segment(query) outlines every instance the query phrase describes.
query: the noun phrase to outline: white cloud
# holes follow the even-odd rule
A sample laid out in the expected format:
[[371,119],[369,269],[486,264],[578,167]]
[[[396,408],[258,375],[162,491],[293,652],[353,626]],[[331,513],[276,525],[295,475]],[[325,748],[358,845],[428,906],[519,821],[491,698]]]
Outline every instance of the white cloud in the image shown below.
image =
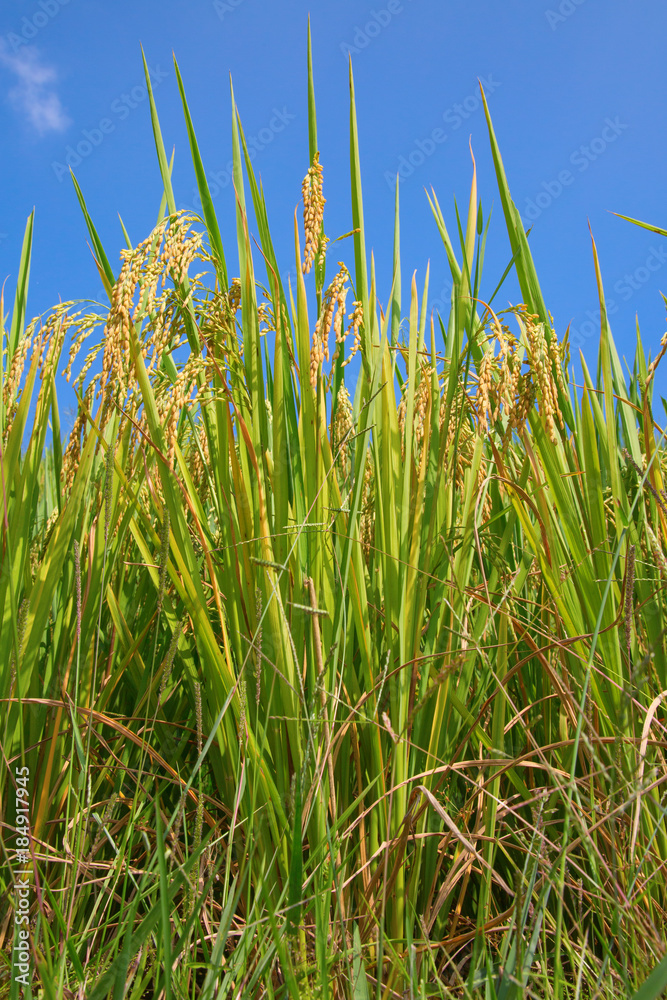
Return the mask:
[[10,104],[20,113],[25,115],[30,124],[41,134],[51,131],[62,131],[71,123],[64,111],[60,99],[53,86],[57,78],[55,69],[42,63],[40,54],[34,46],[27,46],[15,54],[9,52],[5,40],[0,38],[0,64],[12,73],[17,79],[16,85],[10,88],[7,94]]

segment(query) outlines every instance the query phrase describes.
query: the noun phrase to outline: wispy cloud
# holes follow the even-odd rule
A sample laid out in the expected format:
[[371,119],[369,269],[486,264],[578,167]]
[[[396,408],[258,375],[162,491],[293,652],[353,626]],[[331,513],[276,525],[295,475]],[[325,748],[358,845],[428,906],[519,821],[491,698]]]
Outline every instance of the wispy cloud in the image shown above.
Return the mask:
[[0,39],[0,64],[17,78],[17,84],[8,89],[7,98],[16,111],[24,115],[32,127],[42,134],[52,131],[62,131],[71,123],[62,106],[60,99],[53,86],[57,78],[57,74],[54,68],[43,63],[39,51],[33,46],[27,46],[15,54],[10,52],[4,39]]

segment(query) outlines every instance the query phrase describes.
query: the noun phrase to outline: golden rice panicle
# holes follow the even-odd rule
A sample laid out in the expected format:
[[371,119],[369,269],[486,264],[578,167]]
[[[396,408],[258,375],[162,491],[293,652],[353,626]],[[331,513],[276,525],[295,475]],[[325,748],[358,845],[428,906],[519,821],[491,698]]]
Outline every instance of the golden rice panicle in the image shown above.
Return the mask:
[[79,407],[72,431],[69,436],[68,444],[63,456],[61,471],[61,480],[63,484],[63,491],[65,495],[69,494],[77,471],[81,454],[81,437],[85,430],[87,422],[87,413],[92,407],[94,387],[95,383],[93,381],[89,386],[84,397],[83,406]]
[[485,352],[478,369],[478,381],[476,401],[480,431],[487,433],[489,429],[488,416],[491,409],[491,392],[493,384],[493,374],[496,367],[496,362],[493,351],[493,346],[489,345]]
[[455,441],[455,431],[451,429],[448,441],[448,446],[451,450],[452,460],[456,462],[454,473],[455,484],[463,497],[465,473],[472,462],[474,447],[474,435],[468,420],[464,419],[460,424],[458,441]]
[[407,399],[409,383],[408,379],[404,380],[401,390],[401,399],[399,404],[397,413],[402,460],[405,460],[405,430],[407,411]]
[[158,409],[161,413],[167,445],[167,461],[171,468],[173,464],[178,434],[178,426],[182,410],[193,402],[193,384],[196,392],[197,388],[196,378],[198,373],[204,370],[204,364],[200,356],[191,356],[180,371],[174,384],[156,398]]
[[[449,424],[446,429],[445,458],[451,478],[463,502],[465,498],[465,476],[473,461],[477,434],[485,433],[480,425],[478,416],[476,431],[474,417],[477,404],[465,391],[462,383],[457,386],[452,404]],[[475,485],[475,492],[480,493],[488,474],[486,460],[482,458]],[[447,407],[442,397],[439,414],[439,429],[443,434]],[[487,520],[491,513],[491,501],[487,493],[483,508],[483,519]]]
[[349,392],[343,384],[339,389],[337,398],[336,413],[334,425],[333,442],[334,459],[338,461],[343,482],[347,479],[349,470],[349,436],[353,429],[353,412]]
[[[75,320],[67,365],[61,373],[69,384],[71,380],[73,365],[83,345],[94,329],[103,323],[103,316],[94,313],[85,315]],[[100,349],[101,343],[91,348],[84,364],[86,368],[86,373]],[[80,375],[75,384],[79,384]],[[93,356],[89,364],[91,352]]]
[[315,388],[317,384],[317,377],[320,364],[324,362],[324,352],[319,332],[320,321],[318,320],[313,334],[310,358],[310,382],[312,387]]
[[26,330],[15,351],[9,363],[9,370],[4,380],[3,389],[3,404],[5,412],[5,422],[4,443],[5,443],[18,406],[19,390],[26,358],[31,345],[37,320],[33,320]]
[[348,316],[349,324],[345,336],[352,331],[354,336],[354,341],[352,349],[348,357],[343,363],[344,366],[350,363],[352,359],[358,351],[361,345],[361,337],[360,330],[364,320],[362,303],[359,301],[353,301],[353,310]]
[[311,270],[316,254],[324,249],[326,244],[326,238],[322,239],[323,212],[326,200],[322,193],[323,188],[322,179],[323,173],[322,166],[319,161],[319,151],[314,154],[313,162],[302,183],[303,213],[305,240],[304,259],[302,265],[302,270],[305,275]]
[[431,400],[431,388],[433,369],[431,365],[423,365],[421,371],[421,378],[415,392],[415,404],[413,425],[415,436],[416,447],[415,456],[417,464],[421,463],[425,432],[425,424]]
[[202,504],[208,495],[208,478],[205,471],[210,464],[210,457],[207,434],[203,423],[192,439],[189,459],[190,463],[189,467],[192,480]]
[[163,288],[167,273],[170,273],[175,284],[181,284],[187,277],[190,264],[200,252],[203,235],[200,231],[188,235],[193,217],[186,213],[173,217],[164,235],[164,244],[162,252]]
[[348,276],[347,269],[343,263],[339,261],[339,270],[325,294],[321,315],[317,320],[312,340],[310,364],[310,383],[315,389],[319,366],[325,360],[329,361],[329,335],[333,324],[338,342],[343,321],[338,315],[345,307],[346,290],[345,286]]
[[175,323],[179,312],[179,304],[174,294],[164,294],[154,303],[155,307],[146,328],[142,355],[146,363],[147,370],[151,371],[158,368],[163,354],[173,342],[174,338],[177,334]]
[[495,415],[496,417],[502,401],[507,417],[510,424],[516,405],[521,373],[521,363],[516,352],[517,340],[507,331],[508,336],[504,343],[504,347],[498,387],[498,401]]
[[[194,258],[203,256],[201,249],[202,234],[198,233],[188,234],[192,217],[184,213],[172,219],[169,226],[164,232],[164,242],[161,254],[156,252],[145,260],[141,277],[141,293],[133,319],[141,321],[147,319],[142,354],[145,360],[151,355],[148,365],[149,370],[158,367],[164,352],[174,347],[179,335],[184,334],[180,296],[175,290],[188,276],[188,270]],[[158,284],[161,278],[163,290],[168,276],[172,278],[175,287],[157,297]],[[191,280],[190,290],[194,290],[198,283],[198,276]],[[154,246],[159,246],[158,239]]]
[[[513,431],[523,423],[528,412],[525,408],[525,380],[522,375],[521,364],[517,349],[518,342],[507,326],[494,317],[493,329],[489,339],[489,343],[478,370],[478,386],[475,400],[479,428],[482,433],[489,433],[489,426],[494,426],[502,414],[505,419],[505,428],[501,449],[505,451],[511,440]],[[498,357],[495,354],[495,344],[497,340],[499,347]],[[529,397],[531,407],[534,402],[534,395]]]
[[502,448],[506,449],[511,441],[512,435],[515,430],[520,432],[527,422],[529,415],[535,404],[537,390],[532,378],[530,372],[523,373],[519,371],[516,388],[514,404],[504,437]]
[[525,312],[517,313],[519,322],[527,335],[532,373],[536,387],[539,406],[544,418],[547,432],[553,444],[557,443],[556,420],[562,430],[564,427],[564,421],[558,403],[558,387],[553,376],[553,358],[545,337],[544,328],[538,317]]
[[67,332],[77,321],[79,314],[70,315],[71,302],[61,303],[52,311],[40,332],[39,350],[40,378],[42,382],[46,376],[52,372],[61,352]]
[[237,312],[241,305],[241,281],[240,277],[234,277],[227,294],[227,299],[230,310],[234,315]]
[[122,250],[120,256],[123,261],[120,274],[112,290],[111,304],[104,334],[104,348],[101,377],[99,385],[98,396],[109,386],[116,386],[120,396],[127,385],[127,368],[130,362],[130,324],[132,320],[133,304],[142,262],[150,251],[146,245],[149,241],[145,241],[133,250]]
[[338,294],[337,307],[333,321],[333,326],[336,346],[332,358],[332,362],[337,360],[344,346],[345,339],[347,335],[347,331],[343,331],[343,324],[345,317],[345,308],[347,295],[349,290],[344,283]]
[[105,343],[101,376],[98,395],[112,384],[123,399],[130,385],[130,345],[132,324],[138,330],[146,318],[146,342],[142,344],[142,354],[146,360],[152,347],[152,354],[149,367],[157,367],[164,350],[171,346],[174,334],[173,321],[178,312],[177,304],[172,295],[157,299],[160,280],[163,289],[169,276],[176,286],[184,281],[192,261],[200,252],[202,236],[199,232],[188,235],[191,217],[183,212],[175,217],[165,219],[156,227],[148,238],[134,248],[121,251],[121,272],[113,288],[109,314],[105,328]]
[[[441,376],[442,382],[441,392],[439,402],[439,409],[438,426],[441,433],[447,416],[447,400],[449,388],[449,380],[452,376],[452,366],[449,360],[445,359]],[[450,411],[450,420],[454,418],[455,414],[459,413],[461,408],[462,385],[457,381],[455,385]]]
[[[416,463],[420,465],[424,445],[426,421],[431,402],[432,378],[434,370],[431,365],[422,363],[419,382],[414,392],[414,402],[413,421],[411,430],[414,435],[414,448],[413,452]],[[405,460],[405,443],[407,411],[407,401],[409,382],[407,378],[402,385],[402,394],[397,413],[402,457]],[[445,405],[443,401],[439,414],[441,427],[445,414]]]
[[494,320],[493,335],[499,346],[499,352],[497,360],[498,368],[498,387],[496,401],[496,408],[494,412],[494,420],[496,419],[503,400],[503,388],[512,369],[516,339],[512,335],[508,327],[501,323],[497,316]]
[[565,376],[569,355],[569,349],[564,342],[559,342],[552,328],[552,333],[549,348],[556,377],[555,381],[558,388],[564,395],[568,395],[568,388]]
[[270,302],[260,302],[257,307],[257,314],[258,324],[263,324],[263,326],[260,330],[260,334],[264,334],[268,331],[275,331],[275,317]]

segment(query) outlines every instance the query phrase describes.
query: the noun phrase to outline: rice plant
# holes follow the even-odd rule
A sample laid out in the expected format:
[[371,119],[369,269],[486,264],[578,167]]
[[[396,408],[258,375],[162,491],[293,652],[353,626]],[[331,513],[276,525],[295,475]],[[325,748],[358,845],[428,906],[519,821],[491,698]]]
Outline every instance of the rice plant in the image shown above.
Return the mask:
[[[148,72],[146,82],[164,195],[154,230],[111,265],[74,179],[109,304],[104,310],[69,302],[25,325],[33,217],[28,222],[12,319],[2,309],[2,573],[0,577],[2,738],[2,996],[19,996],[11,952],[16,943],[16,768],[30,772],[30,994],[51,998],[379,998],[659,997],[667,985],[664,938],[667,852],[665,781],[667,453],[653,397],[655,369],[667,349],[667,334],[647,359],[639,335],[631,376],[626,378],[609,329],[596,247],[592,243],[602,315],[598,366],[579,393],[572,383],[567,333],[553,328],[484,104],[511,257],[501,278],[482,277],[486,236],[474,161],[467,219],[451,232],[434,190],[428,199],[454,279],[449,316],[429,310],[428,278],[402,283],[398,186],[390,300],[379,301],[374,261],[366,252],[353,77],[350,65],[351,243],[347,260],[325,232],[326,164],[320,161],[309,38],[307,87],[309,144],[294,235],[296,281],[281,281],[263,191],[254,174],[233,94],[232,117],[237,278],[230,273],[180,73],[176,72],[202,206],[201,219],[178,211]],[[73,431],[62,439],[58,403],[59,378],[72,379],[79,405]],[[512,269],[523,300],[500,311],[493,302]]]

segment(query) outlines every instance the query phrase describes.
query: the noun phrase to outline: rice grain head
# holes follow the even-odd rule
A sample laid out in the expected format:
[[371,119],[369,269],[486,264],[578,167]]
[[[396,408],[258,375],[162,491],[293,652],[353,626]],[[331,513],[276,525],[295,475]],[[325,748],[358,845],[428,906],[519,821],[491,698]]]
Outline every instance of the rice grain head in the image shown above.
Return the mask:
[[554,356],[547,343],[543,325],[537,316],[530,314],[524,308],[517,311],[518,320],[527,337],[532,374],[536,389],[536,395],[540,410],[544,418],[547,432],[552,442],[557,444],[556,421],[562,430],[564,429],[564,420],[558,404],[558,386],[553,376]]
[[326,200],[323,196],[323,173],[322,166],[319,161],[319,151],[314,154],[313,162],[302,183],[303,213],[305,240],[304,259],[302,265],[303,274],[308,274],[313,265],[316,254],[325,249],[327,240],[322,233],[324,207]]
[[488,418],[491,407],[491,392],[493,384],[493,374],[497,367],[492,346],[486,350],[479,366],[476,401],[480,431],[487,434],[489,429]]
[[61,469],[61,481],[63,485],[63,492],[65,496],[69,495],[78,467],[81,454],[81,439],[87,425],[87,419],[86,412],[92,405],[93,400],[94,384],[90,384],[84,397],[84,405],[79,407],[72,431],[70,433],[67,446],[64,452]]
[[227,294],[227,299],[230,311],[234,314],[237,312],[241,305],[241,282],[240,277],[234,277]]
[[351,396],[344,384],[339,389],[337,399],[335,420],[334,425],[333,444],[334,460],[338,461],[342,481],[346,482],[349,471],[349,436],[353,428]]
[[329,362],[329,348],[328,344],[330,331],[333,325],[337,333],[338,342],[343,321],[339,316],[345,308],[345,302],[347,291],[345,287],[348,277],[347,268],[340,261],[339,270],[325,294],[321,315],[317,320],[313,334],[310,361],[310,381],[313,388],[317,386],[317,378],[319,367],[325,360]]
[[421,462],[424,440],[425,420],[431,398],[431,391],[433,368],[429,365],[422,365],[421,372],[421,377],[415,393],[414,427],[415,441],[415,460],[418,466]]
[[192,440],[189,455],[189,469],[192,480],[202,503],[206,500],[208,494],[209,486],[206,470],[210,463],[210,458],[207,433],[203,424],[197,431],[196,438]]
[[361,338],[360,329],[364,322],[362,302],[354,300],[353,305],[353,310],[348,316],[349,324],[345,336],[353,331],[354,341],[352,349],[348,357],[343,363],[344,366],[350,363],[352,359],[361,347]]

